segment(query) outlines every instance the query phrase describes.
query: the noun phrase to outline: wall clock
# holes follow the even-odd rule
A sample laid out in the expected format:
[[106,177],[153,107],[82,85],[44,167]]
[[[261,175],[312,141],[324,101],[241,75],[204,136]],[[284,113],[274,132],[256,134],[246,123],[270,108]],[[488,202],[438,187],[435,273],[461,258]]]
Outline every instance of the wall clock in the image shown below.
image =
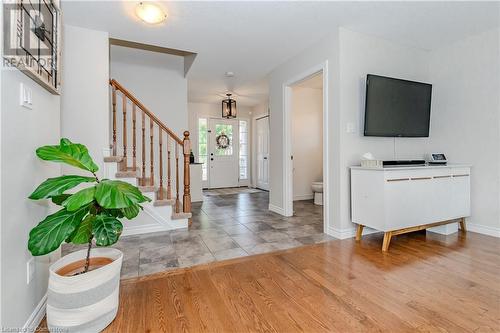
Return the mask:
[[61,41],[61,14],[58,0],[16,0],[10,3],[4,4],[5,35],[4,40],[4,63],[12,67],[16,67],[53,94],[59,94],[60,85]]

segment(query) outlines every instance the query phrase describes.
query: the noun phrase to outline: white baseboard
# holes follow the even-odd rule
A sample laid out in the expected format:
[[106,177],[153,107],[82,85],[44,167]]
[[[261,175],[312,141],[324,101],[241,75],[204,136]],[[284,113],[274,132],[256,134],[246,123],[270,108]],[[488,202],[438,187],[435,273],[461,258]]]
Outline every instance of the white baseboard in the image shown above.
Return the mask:
[[[330,227],[327,230],[327,234],[335,238],[342,239],[346,239],[350,238],[355,237],[356,232],[356,228],[348,228],[342,229]],[[379,232],[381,231],[365,227],[363,230],[363,235],[366,235]]]
[[143,234],[150,233],[167,231],[173,229],[166,228],[163,226],[158,225],[154,224],[156,225],[144,225],[135,227],[130,227],[124,228],[122,233],[121,236],[127,236]]
[[47,294],[45,294],[40,301],[28,319],[24,325],[22,329],[23,332],[35,332],[35,331],[38,327],[45,316],[46,312]]
[[314,194],[304,194],[300,195],[294,195],[293,200],[293,201],[306,200],[310,200],[314,198]]
[[285,216],[285,212],[283,208],[273,205],[274,204],[269,204],[269,210],[271,211],[279,214]]
[[467,221],[466,226],[467,230],[469,231],[478,233],[495,237],[500,238],[500,228],[493,227],[489,226],[479,225],[481,224],[468,223]]

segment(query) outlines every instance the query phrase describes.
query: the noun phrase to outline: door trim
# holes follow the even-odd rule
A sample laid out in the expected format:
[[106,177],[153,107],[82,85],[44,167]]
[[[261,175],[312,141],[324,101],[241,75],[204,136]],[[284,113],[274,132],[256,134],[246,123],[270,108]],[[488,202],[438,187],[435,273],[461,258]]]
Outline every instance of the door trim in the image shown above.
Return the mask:
[[282,87],[283,91],[283,103],[284,107],[283,118],[283,140],[284,146],[282,160],[284,172],[283,172],[284,216],[293,216],[293,166],[291,158],[292,154],[292,140],[291,117],[292,113],[291,106],[291,102],[292,86],[316,74],[322,72],[323,76],[323,190],[323,201],[324,231],[326,234],[330,224],[329,207],[329,186],[332,172],[330,168],[329,161],[331,153],[329,147],[329,114],[328,116],[329,104],[328,95],[329,87],[328,59],[295,77],[285,82]]

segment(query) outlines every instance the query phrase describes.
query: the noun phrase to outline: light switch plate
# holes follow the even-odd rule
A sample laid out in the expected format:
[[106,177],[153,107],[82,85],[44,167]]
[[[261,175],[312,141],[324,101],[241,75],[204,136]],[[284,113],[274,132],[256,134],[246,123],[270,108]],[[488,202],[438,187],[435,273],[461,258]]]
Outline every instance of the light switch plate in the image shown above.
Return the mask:
[[31,109],[33,108],[32,97],[32,88],[22,83],[20,85],[20,104],[21,106],[26,108]]

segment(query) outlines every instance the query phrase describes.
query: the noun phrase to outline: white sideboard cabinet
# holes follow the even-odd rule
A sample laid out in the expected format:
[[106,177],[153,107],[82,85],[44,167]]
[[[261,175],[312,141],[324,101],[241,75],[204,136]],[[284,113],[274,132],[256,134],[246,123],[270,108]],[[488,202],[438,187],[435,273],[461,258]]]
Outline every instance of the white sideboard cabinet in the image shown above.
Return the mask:
[[438,166],[419,166],[375,168],[351,167],[351,210],[352,222],[358,224],[356,239],[360,239],[364,226],[385,232],[382,250],[387,252],[392,236],[454,222],[458,219],[461,229],[465,232],[465,222],[464,218],[470,216],[470,165],[452,165]]

